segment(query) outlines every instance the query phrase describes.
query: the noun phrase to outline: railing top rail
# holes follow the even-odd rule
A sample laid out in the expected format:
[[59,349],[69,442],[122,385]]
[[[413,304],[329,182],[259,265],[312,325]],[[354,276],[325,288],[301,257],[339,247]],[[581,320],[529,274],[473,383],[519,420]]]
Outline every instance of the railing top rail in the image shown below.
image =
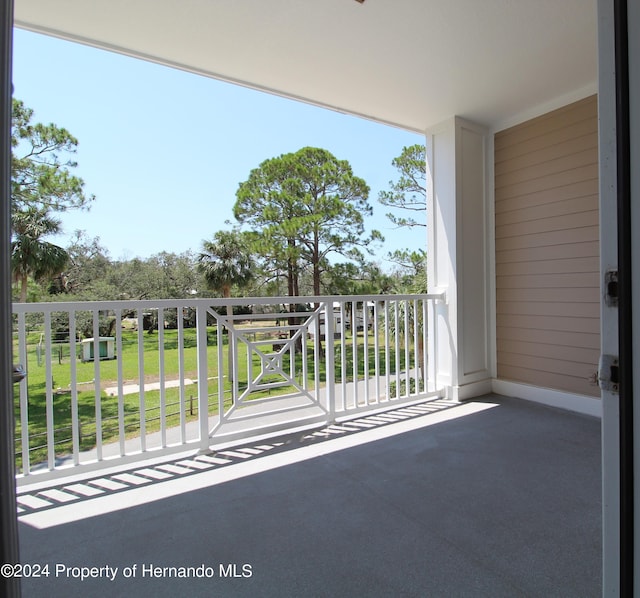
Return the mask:
[[363,295],[306,296],[290,297],[252,297],[218,298],[197,298],[175,299],[145,300],[84,301],[74,302],[12,303],[12,310],[14,314],[27,313],[87,311],[134,310],[147,309],[196,307],[254,305],[305,304],[343,302],[372,302],[414,300],[444,300],[444,293],[436,294],[397,294]]

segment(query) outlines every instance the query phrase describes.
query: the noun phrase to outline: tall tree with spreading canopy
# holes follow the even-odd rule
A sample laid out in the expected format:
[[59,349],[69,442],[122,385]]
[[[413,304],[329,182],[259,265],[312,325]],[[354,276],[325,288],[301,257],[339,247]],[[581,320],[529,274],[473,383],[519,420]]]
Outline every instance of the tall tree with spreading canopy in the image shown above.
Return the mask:
[[77,163],[67,157],[76,152],[78,141],[65,129],[53,124],[32,123],[33,112],[19,100],[13,99],[12,107],[11,168],[12,263],[14,279],[21,283],[20,300],[25,302],[28,277],[40,280],[60,272],[68,257],[64,249],[44,240],[45,236],[60,233],[60,222],[52,214],[70,209],[87,207],[93,197],[84,194],[84,181],[69,172]]
[[30,208],[55,212],[87,207],[95,197],[86,195],[84,191],[84,180],[71,174],[71,170],[77,166],[76,162],[68,157],[77,152],[78,140],[65,129],[54,124],[32,123],[33,111],[25,106],[22,101],[13,98],[12,111],[12,136],[11,140],[12,154],[11,169],[12,213]]
[[426,227],[426,158],[425,147],[422,143],[403,148],[401,155],[393,159],[392,164],[398,171],[400,177],[395,181],[389,181],[390,190],[380,192],[378,200],[382,205],[396,209],[423,214],[417,219],[412,216],[400,216],[391,212],[386,214],[390,221],[397,227],[413,227],[417,226]]
[[373,213],[368,200],[369,188],[364,180],[355,176],[347,160],[339,160],[326,150],[307,146],[298,151],[267,160],[251,172],[247,181],[240,184],[233,214],[241,224],[248,225],[253,233],[253,249],[273,265],[274,269],[280,269],[286,272],[289,296],[299,296],[299,276],[302,269],[308,266],[312,271],[314,295],[319,295],[321,290],[321,273],[327,266],[327,255],[336,254],[349,257],[360,248],[367,249],[375,240],[383,240],[378,230],[365,235],[364,217]]

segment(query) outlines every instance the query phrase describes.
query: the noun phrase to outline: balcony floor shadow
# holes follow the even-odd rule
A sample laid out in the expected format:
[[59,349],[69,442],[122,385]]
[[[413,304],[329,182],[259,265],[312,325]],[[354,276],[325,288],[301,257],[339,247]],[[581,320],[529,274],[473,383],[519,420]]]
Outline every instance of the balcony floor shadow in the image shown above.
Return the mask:
[[[49,565],[49,577],[22,579],[24,597],[91,596],[263,596],[492,596],[599,596],[601,592],[601,503],[600,420],[521,401],[492,395],[447,410],[447,419],[427,413],[409,429],[400,422],[386,426],[370,441],[357,440],[332,439],[227,466],[224,479],[205,471],[166,483],[169,490],[154,500],[140,501],[135,497],[156,492],[162,484],[95,499],[100,511],[90,516],[65,517],[37,527],[25,516],[19,525],[22,563]],[[78,579],[75,570],[60,567],[118,567],[113,581],[104,578]],[[69,504],[69,512],[83,507]]]

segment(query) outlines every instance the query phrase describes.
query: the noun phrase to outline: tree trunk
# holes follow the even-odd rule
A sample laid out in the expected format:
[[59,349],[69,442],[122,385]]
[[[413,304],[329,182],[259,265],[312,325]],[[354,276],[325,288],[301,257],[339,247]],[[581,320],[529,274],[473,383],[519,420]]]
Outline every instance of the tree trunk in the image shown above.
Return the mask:
[[320,294],[320,271],[319,240],[319,236],[316,230],[314,234],[314,239],[313,254],[312,258],[313,262],[313,291],[314,295],[319,296]]
[[288,296],[290,297],[295,296],[294,289],[294,276],[292,258],[288,258],[287,263],[287,278]]
[[21,274],[20,279],[21,286],[20,295],[20,302],[24,303],[28,300],[27,299],[28,275],[25,273],[26,274]]

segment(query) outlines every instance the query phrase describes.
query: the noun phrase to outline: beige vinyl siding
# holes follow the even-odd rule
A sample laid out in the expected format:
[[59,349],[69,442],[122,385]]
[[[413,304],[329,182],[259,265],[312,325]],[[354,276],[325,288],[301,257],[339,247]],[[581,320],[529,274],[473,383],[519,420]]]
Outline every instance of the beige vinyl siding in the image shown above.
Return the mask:
[[596,95],[495,134],[496,315],[498,378],[585,395],[599,396],[599,388],[590,381],[597,369],[600,343],[599,300],[598,126]]

